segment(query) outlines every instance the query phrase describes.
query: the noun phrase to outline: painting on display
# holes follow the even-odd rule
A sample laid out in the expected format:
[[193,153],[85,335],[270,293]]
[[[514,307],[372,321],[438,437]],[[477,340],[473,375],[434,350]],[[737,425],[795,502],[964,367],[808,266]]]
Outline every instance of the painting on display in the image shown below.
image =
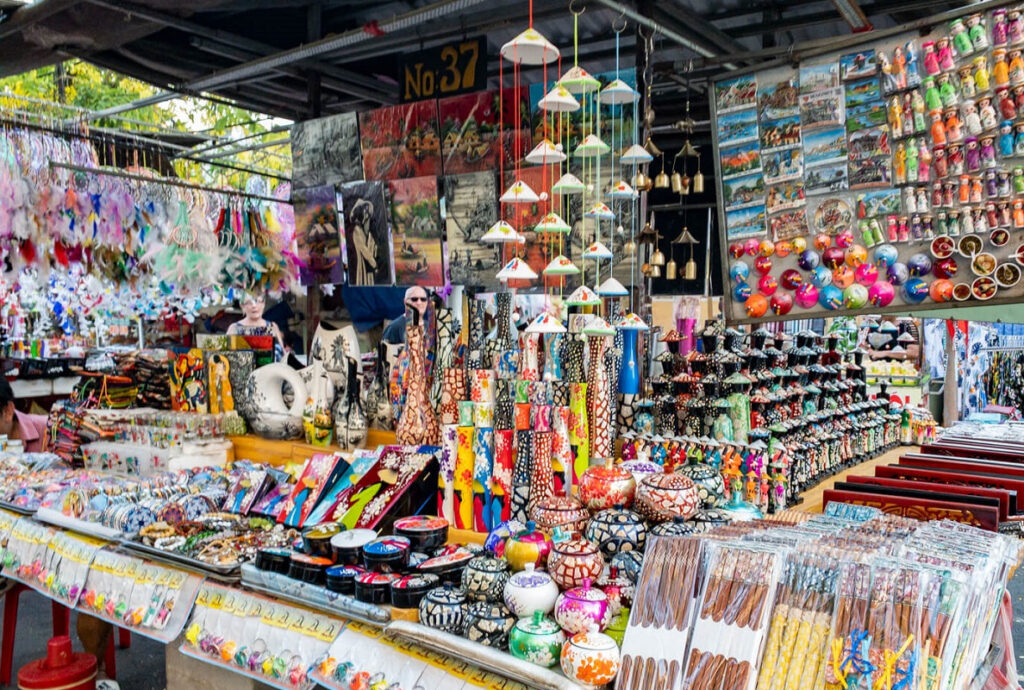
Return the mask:
[[176,352],[169,362],[171,371],[169,379],[172,410],[179,412],[190,412],[207,413],[209,400],[203,351],[194,348],[183,352]]
[[437,182],[436,177],[418,177],[388,182],[388,191],[391,220],[396,285],[440,286],[445,284],[442,238]]
[[247,380],[255,366],[255,355],[253,351],[239,350],[205,351],[205,360],[208,377],[209,410],[211,414],[233,411],[241,402],[238,398],[244,391]]
[[480,244],[479,238],[499,219],[497,176],[493,171],[446,176],[442,179],[445,204],[445,220],[450,281],[454,284],[473,286],[498,286],[495,275],[501,267],[498,259],[500,246]]
[[441,143],[438,124],[437,101],[431,100],[383,108],[358,114],[365,180],[393,180],[441,174]]
[[352,112],[292,124],[290,140],[292,157],[292,183],[294,187],[313,187],[328,184],[338,184],[362,178],[363,171],[357,115]]
[[294,190],[292,196],[295,218],[295,234],[300,264],[300,280],[303,285],[318,284],[338,284],[344,282],[343,241],[338,222],[336,189],[333,184]]
[[379,181],[351,182],[341,186],[342,215],[346,241],[349,284],[355,286],[389,285],[393,283],[393,273],[391,243],[387,219],[387,209],[384,194],[384,183]]
[[[529,121],[530,108],[525,91],[521,93],[517,109],[514,89],[505,89],[503,93],[495,90],[451,97],[439,100],[440,129],[442,144],[443,171],[445,175],[451,175],[495,170],[499,168],[501,153],[504,149],[504,164],[509,167],[528,153],[531,147],[531,135]],[[504,146],[499,139],[502,125],[504,129]],[[518,119],[521,124],[517,134],[515,123]]]

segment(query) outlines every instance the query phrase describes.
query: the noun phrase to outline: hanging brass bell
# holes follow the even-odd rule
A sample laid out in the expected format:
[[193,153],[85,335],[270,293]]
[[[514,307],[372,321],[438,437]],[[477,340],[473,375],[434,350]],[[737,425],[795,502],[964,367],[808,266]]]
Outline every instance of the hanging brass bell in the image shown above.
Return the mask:
[[684,280],[695,280],[697,276],[697,264],[692,258],[687,261],[684,267]]
[[646,277],[650,277],[653,266],[649,263],[644,263],[641,267],[641,273]]
[[650,273],[650,277],[656,278],[661,276],[661,270],[660,266],[656,265],[652,265]]
[[655,266],[662,266],[666,264],[666,259],[664,253],[658,248],[652,255],[650,259],[650,263]]
[[677,276],[677,265],[674,259],[670,259],[666,264],[665,269],[665,278],[671,280],[675,280]]
[[637,250],[637,246],[635,242],[631,239],[625,242],[622,246],[622,250],[625,257],[630,258],[636,256]]
[[695,194],[699,194],[704,193],[705,189],[704,176],[702,172],[698,170],[698,172],[694,175],[692,189]]
[[646,191],[650,188],[651,182],[649,177],[643,171],[638,171],[633,178],[633,185],[636,190]]
[[683,194],[682,190],[683,186],[683,176],[678,172],[674,172],[671,177],[671,183],[672,191],[677,194]]
[[670,187],[670,180],[668,174],[663,171],[656,175],[654,182],[654,187],[660,189],[666,189]]

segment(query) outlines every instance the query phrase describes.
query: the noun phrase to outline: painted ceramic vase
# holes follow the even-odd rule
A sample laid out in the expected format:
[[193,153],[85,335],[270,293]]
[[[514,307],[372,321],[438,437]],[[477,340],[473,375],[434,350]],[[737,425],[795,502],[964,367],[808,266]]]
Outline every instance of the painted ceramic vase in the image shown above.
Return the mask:
[[449,585],[429,590],[420,602],[419,607],[419,622],[424,625],[445,632],[461,636],[465,631],[468,602],[464,592]]
[[703,507],[717,507],[723,505],[725,501],[725,487],[721,472],[708,465],[686,465],[676,469],[676,473],[686,475],[696,483],[699,498]]
[[500,603],[479,601],[470,605],[466,613],[466,630],[465,635],[469,640],[486,646],[504,650],[508,649],[509,635],[516,621],[515,617],[510,610]]
[[712,529],[717,526],[731,522],[730,516],[724,511],[716,509],[705,509],[699,511],[689,519],[688,524],[692,525],[695,533],[704,533]]
[[675,517],[670,521],[661,523],[653,527],[649,533],[649,537],[672,537],[693,535],[697,533],[697,529],[692,523],[687,521],[681,517]]
[[516,622],[510,634],[509,651],[515,657],[543,667],[551,667],[558,663],[565,640],[565,635],[556,623],[545,616],[543,612],[538,610],[530,618],[523,618]]
[[621,649],[629,619],[630,611],[630,607],[622,607],[616,615],[612,619],[605,631],[606,635],[612,638]]
[[644,554],[640,551],[627,551],[615,555],[611,561],[611,565],[617,568],[619,573],[635,583],[638,581],[642,567]]
[[622,608],[628,608],[632,606],[636,588],[633,582],[618,573],[618,568],[610,567],[607,574],[602,574],[596,582],[596,587],[605,593],[609,601],[610,614],[615,618]]
[[509,576],[507,563],[503,559],[483,556],[470,561],[462,573],[462,587],[468,599],[475,601],[483,601],[496,602],[501,601],[505,585]]
[[534,563],[527,563],[522,571],[512,574],[508,579],[504,587],[503,598],[506,606],[521,618],[529,617],[535,613],[548,614],[553,611],[560,590],[551,575],[547,572],[536,570]]
[[600,575],[604,567],[604,559],[596,543],[584,539],[572,539],[555,543],[548,559],[548,570],[555,582],[563,589],[569,589],[581,586],[586,581],[593,581]]
[[603,630],[610,620],[610,612],[608,599],[602,591],[591,586],[590,578],[584,580],[581,586],[569,590],[559,595],[555,608],[555,619],[568,634],[577,634],[595,627],[599,630]]
[[527,562],[539,568],[544,566],[551,550],[551,541],[549,536],[538,529],[536,523],[532,521],[528,521],[524,530],[510,537],[506,542],[504,555],[512,571],[517,572],[525,569]]
[[560,527],[571,535],[581,534],[589,519],[591,513],[575,498],[570,496],[552,495],[533,503],[529,509],[530,517],[540,529],[547,531],[553,531],[556,527]]
[[580,478],[579,489],[579,497],[585,506],[592,511],[603,510],[618,505],[628,507],[633,503],[636,487],[636,482],[631,472],[613,464],[613,458],[607,458],[604,465],[594,466],[587,469]]
[[657,522],[667,521],[677,516],[688,518],[693,516],[699,508],[699,499],[697,487],[693,480],[683,474],[666,473],[658,475],[651,475],[643,479],[637,489],[636,509],[649,520]]
[[576,634],[563,645],[560,660],[561,668],[568,678],[588,688],[599,687],[612,682],[617,675],[620,665],[620,653],[614,639],[602,633],[590,631]]
[[641,515],[631,510],[621,507],[616,507],[599,512],[591,520],[586,529],[585,534],[587,539],[597,544],[603,554],[610,558],[621,551],[642,550],[646,542],[647,530],[645,522]]
[[433,406],[429,404],[426,382],[427,377],[424,338],[424,328],[422,324],[410,324],[407,328],[407,335],[409,356],[408,383],[406,402],[396,428],[396,439],[399,444],[408,445],[436,445],[440,437],[438,421],[435,415]]

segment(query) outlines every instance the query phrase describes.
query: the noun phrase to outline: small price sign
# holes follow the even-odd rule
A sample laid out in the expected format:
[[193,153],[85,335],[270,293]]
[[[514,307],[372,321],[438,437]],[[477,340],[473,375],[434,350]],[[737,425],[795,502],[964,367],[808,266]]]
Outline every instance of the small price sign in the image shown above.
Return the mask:
[[487,78],[486,67],[486,51],[487,45],[485,36],[447,44],[402,56],[399,67],[399,78],[401,86],[401,102],[408,102],[442,97],[481,90],[486,87]]

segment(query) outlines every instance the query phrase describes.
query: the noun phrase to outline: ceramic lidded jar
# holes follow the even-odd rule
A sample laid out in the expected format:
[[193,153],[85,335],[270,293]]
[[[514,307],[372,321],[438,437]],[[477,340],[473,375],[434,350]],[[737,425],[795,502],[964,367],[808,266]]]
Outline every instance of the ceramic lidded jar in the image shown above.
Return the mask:
[[465,629],[468,602],[466,596],[462,591],[449,585],[430,590],[419,602],[419,623],[444,632],[462,636]]
[[537,612],[547,614],[553,611],[559,592],[559,588],[549,573],[536,570],[534,563],[527,563],[523,570],[510,576],[504,587],[503,598],[506,606],[514,612],[517,617],[524,618],[528,617]]
[[620,666],[620,652],[615,640],[607,635],[594,631],[587,631],[573,635],[563,646],[560,658],[560,664],[563,671],[568,678],[590,688],[603,686],[614,681]]
[[692,535],[698,533],[695,526],[681,517],[677,516],[670,521],[661,523],[653,527],[649,533],[649,537],[672,537]]
[[511,569],[516,572],[523,570],[528,562],[539,568],[543,567],[546,562],[551,549],[551,541],[549,536],[537,528],[536,522],[528,521],[525,529],[509,537],[505,544],[504,555]]
[[561,527],[570,534],[577,534],[582,533],[590,516],[589,512],[575,497],[554,495],[539,500],[530,507],[530,517],[540,529],[550,532],[557,527]]
[[609,558],[622,551],[643,550],[646,542],[647,528],[644,519],[637,513],[620,506],[598,512],[592,519],[585,530],[585,537],[598,545],[602,553]]
[[469,605],[466,614],[466,630],[465,635],[469,640],[486,646],[504,650],[508,648],[509,635],[517,619],[508,608],[501,604],[482,601],[478,601]]
[[604,465],[593,466],[587,469],[580,478],[579,487],[579,497],[585,507],[592,511],[602,510],[618,505],[628,507],[633,503],[636,487],[636,481],[630,471],[614,464],[612,459],[608,458]]
[[565,636],[558,624],[546,617],[542,611],[536,610],[530,618],[521,618],[514,626],[510,634],[509,651],[515,657],[543,667],[551,667],[559,662],[561,651],[565,641]]
[[502,600],[504,588],[509,576],[507,564],[503,559],[485,556],[481,556],[470,561],[462,573],[462,587],[469,599],[475,601],[484,601],[497,602]]
[[688,465],[677,468],[675,472],[689,477],[696,484],[698,493],[702,506],[709,507],[717,507],[723,505],[725,501],[724,495],[725,491],[724,481],[720,471],[709,465]]
[[664,473],[664,467],[658,463],[647,460],[628,460],[619,464],[619,467],[628,471],[632,474],[638,486],[644,478],[650,475]]
[[639,551],[630,551],[620,553],[613,557],[610,564],[618,569],[619,573],[635,583],[638,581],[642,569],[644,554]]
[[636,509],[650,521],[663,522],[677,516],[688,518],[693,516],[699,508],[698,490],[693,480],[683,474],[665,473],[646,477],[637,488]]
[[607,574],[602,574],[595,583],[597,588],[604,592],[608,598],[611,617],[616,616],[621,609],[631,607],[634,599],[636,588],[633,582],[618,573],[618,569],[612,565],[609,569]]
[[716,509],[705,509],[699,511],[689,519],[688,523],[692,525],[696,534],[705,533],[717,526],[731,522],[730,516],[724,511]]
[[393,525],[394,534],[410,539],[413,551],[429,552],[444,545],[447,541],[449,524],[444,518],[435,516],[416,515],[396,519]]
[[548,570],[555,582],[563,589],[569,589],[580,586],[586,581],[596,580],[604,568],[604,559],[597,544],[585,539],[571,539],[555,543],[548,560]]
[[567,633],[574,634],[587,631],[594,625],[599,631],[606,627],[610,619],[609,603],[607,597],[602,591],[591,586],[591,580],[587,578],[580,587],[573,588],[559,595],[555,607],[555,619]]
[[629,607],[622,607],[615,616],[614,615],[604,633],[612,638],[621,649],[628,624],[630,609]]

